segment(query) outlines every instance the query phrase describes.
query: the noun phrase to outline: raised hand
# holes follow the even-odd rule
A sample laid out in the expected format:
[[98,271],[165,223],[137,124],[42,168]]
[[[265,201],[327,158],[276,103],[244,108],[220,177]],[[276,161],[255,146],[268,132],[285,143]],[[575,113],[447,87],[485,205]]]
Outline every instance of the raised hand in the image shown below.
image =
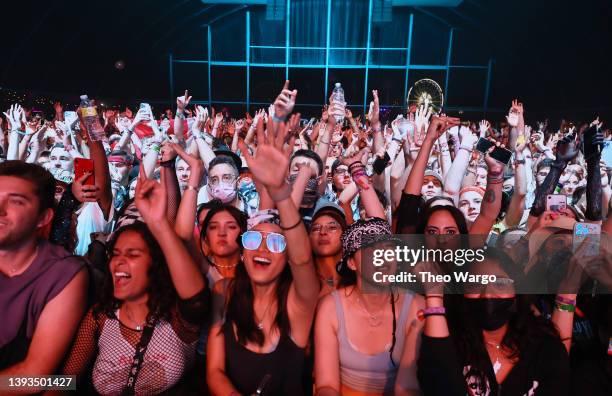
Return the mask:
[[280,94],[277,97],[274,103],[274,115],[275,121],[285,120],[288,116],[293,110],[296,101],[296,97],[298,92],[295,88],[294,90],[289,90],[289,80],[286,80]]
[[188,90],[185,90],[184,95],[182,96],[177,97],[177,110],[183,112],[189,103],[193,96],[189,96]]
[[148,121],[150,117],[148,111],[144,108],[140,109],[139,109],[131,124],[131,125],[130,129],[133,130],[139,123],[144,121]]
[[489,175],[501,175],[504,170],[505,164],[494,159],[490,154],[496,147],[500,147],[504,148],[504,145],[499,142],[494,141],[496,144],[488,149],[485,155],[485,162],[487,166]]
[[100,189],[97,185],[83,184],[88,177],[92,175],[92,172],[88,171],[81,176],[73,182],[71,187],[74,197],[80,202],[97,202],[100,197]]
[[519,123],[519,118],[522,114],[523,112],[523,108],[522,103],[518,103],[516,99],[512,101],[512,104],[508,114],[506,117],[508,124],[513,127],[517,127]]
[[353,115],[350,109],[346,108],[345,109],[345,116],[349,121],[352,120],[353,120]]
[[415,120],[416,128],[419,133],[427,129],[431,115],[432,115],[432,111],[431,107],[426,107],[422,104],[416,111],[415,116]]
[[579,151],[578,147],[578,143],[574,135],[569,135],[557,141],[556,148],[556,159],[567,163],[576,157]]
[[13,104],[7,111],[3,113],[10,125],[10,130],[19,130],[21,127],[21,123],[25,113],[22,107],[18,104]]
[[54,102],[53,107],[56,114],[62,114],[63,110],[63,108],[62,104],[58,101],[56,102]]
[[479,127],[480,137],[485,138],[487,132],[491,127],[490,123],[486,120],[482,120],[481,122],[480,120]]
[[379,112],[379,100],[378,93],[377,89],[372,91],[373,96],[373,100],[370,105],[370,110],[368,115],[368,119],[369,119],[372,126],[376,128],[376,125],[380,123]]
[[[350,168],[350,165],[360,161],[363,166],[367,166],[368,157],[371,150],[367,147],[350,156],[344,157],[339,158],[341,163],[346,166]],[[363,174],[353,178],[353,179],[360,189],[364,189],[365,190],[369,189],[369,181],[367,175]]]
[[603,151],[604,135],[602,129],[598,128],[599,123],[599,119],[597,119],[584,131],[583,148],[583,153],[587,161],[595,159],[598,161],[601,156],[601,152]]
[[288,133],[288,129],[286,123],[279,123],[275,132],[270,130],[265,134],[263,128],[263,120],[260,119],[257,128],[257,140],[258,144],[257,148],[256,155],[252,156],[249,152],[243,141],[239,141],[239,147],[245,158],[249,168],[257,180],[268,189],[271,195],[280,192],[286,184],[286,176],[289,163],[289,158],[292,152],[295,138],[291,136],[287,147],[285,148],[285,140]]
[[454,126],[459,125],[460,121],[459,118],[442,116],[434,116],[429,124],[425,138],[432,143],[436,141],[439,137],[439,136],[445,132],[450,128]]

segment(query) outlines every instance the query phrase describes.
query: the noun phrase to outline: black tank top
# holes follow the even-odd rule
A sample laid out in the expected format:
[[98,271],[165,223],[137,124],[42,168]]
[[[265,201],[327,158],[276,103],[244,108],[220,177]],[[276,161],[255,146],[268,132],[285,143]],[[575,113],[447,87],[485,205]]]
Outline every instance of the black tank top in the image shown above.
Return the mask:
[[224,331],[225,345],[225,365],[228,378],[241,394],[248,395],[255,393],[266,375],[271,375],[262,393],[266,396],[277,395],[303,395],[302,378],[305,350],[295,344],[289,335],[281,334],[278,344],[273,352],[267,353],[258,353],[251,351],[244,346],[238,343],[232,330],[233,326],[227,326]]

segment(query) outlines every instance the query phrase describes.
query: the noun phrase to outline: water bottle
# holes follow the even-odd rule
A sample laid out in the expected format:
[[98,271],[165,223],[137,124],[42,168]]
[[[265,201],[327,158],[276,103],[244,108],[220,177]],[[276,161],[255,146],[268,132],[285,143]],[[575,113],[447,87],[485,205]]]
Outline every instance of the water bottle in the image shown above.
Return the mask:
[[344,91],[340,82],[336,83],[332,93],[332,101],[335,105],[333,109],[333,115],[337,123],[339,124],[343,122],[345,117],[345,111],[346,103],[344,95]]
[[80,103],[81,115],[87,132],[91,141],[100,141],[105,139],[104,129],[101,124],[95,107],[92,104],[87,95],[81,95],[80,98],[81,102]]

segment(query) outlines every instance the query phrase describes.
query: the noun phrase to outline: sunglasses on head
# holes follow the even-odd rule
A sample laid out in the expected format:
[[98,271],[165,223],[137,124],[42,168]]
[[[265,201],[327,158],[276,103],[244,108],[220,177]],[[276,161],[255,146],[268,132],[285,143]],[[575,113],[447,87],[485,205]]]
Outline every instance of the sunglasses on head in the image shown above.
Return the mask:
[[280,253],[284,252],[286,245],[286,241],[284,235],[276,233],[269,232],[253,231],[247,231],[242,234],[242,244],[245,250],[257,250],[260,246],[264,238],[266,239],[266,245],[268,250],[272,253]]

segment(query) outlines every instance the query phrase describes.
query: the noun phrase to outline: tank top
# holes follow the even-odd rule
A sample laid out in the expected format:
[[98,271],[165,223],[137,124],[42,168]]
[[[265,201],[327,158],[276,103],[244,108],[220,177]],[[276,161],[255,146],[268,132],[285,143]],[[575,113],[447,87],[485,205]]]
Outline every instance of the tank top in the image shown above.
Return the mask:
[[[135,394],[158,394],[175,386],[192,365],[195,355],[195,343],[184,343],[175,332],[170,323],[161,319],[156,325],[146,351],[135,386]],[[126,384],[136,349],[121,334],[121,324],[117,318],[108,318],[104,321],[98,342],[98,353],[93,370],[93,384],[98,393],[106,395],[120,395],[123,391]],[[135,330],[125,328],[130,332]]]
[[377,354],[371,355],[360,352],[350,343],[347,336],[343,306],[337,290],[331,293],[334,299],[339,329],[338,335],[340,370],[341,383],[357,391],[386,394],[392,394],[405,340],[405,325],[410,305],[413,297],[413,293],[405,293],[396,330],[396,342],[393,353],[393,360],[396,366],[391,362],[388,350]]
[[40,239],[37,254],[31,264],[22,274],[12,277],[8,277],[0,273],[0,319],[3,323],[0,327],[0,370],[25,359],[39,318],[47,303],[59,295],[81,269],[85,267],[85,263],[82,259],[71,254],[62,247]]
[[247,395],[255,393],[266,375],[270,376],[262,395],[268,396],[275,395],[291,395],[299,396],[304,394],[302,386],[302,374],[305,354],[305,350],[296,345],[289,335],[281,334],[276,348],[268,353],[256,353],[238,343],[230,325],[229,328],[224,330],[225,348],[225,366],[228,377],[240,394]]

